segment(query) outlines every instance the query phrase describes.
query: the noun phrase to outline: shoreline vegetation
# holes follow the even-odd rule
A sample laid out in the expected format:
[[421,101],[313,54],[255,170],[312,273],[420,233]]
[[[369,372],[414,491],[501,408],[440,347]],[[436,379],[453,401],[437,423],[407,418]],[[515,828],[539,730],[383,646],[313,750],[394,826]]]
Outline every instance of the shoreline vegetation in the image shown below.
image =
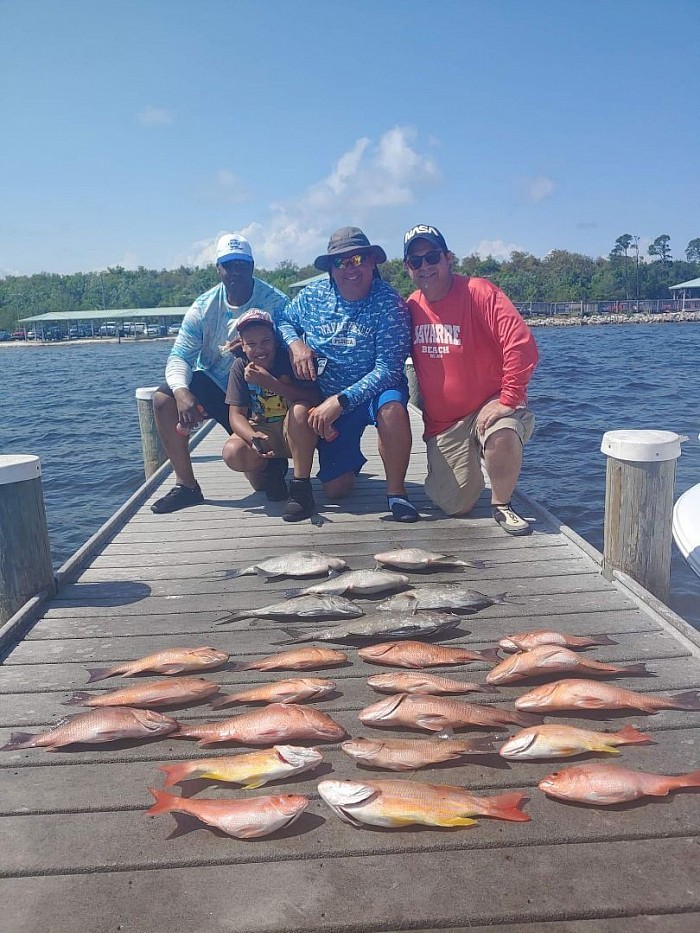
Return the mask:
[[[573,314],[546,316],[532,315],[524,318],[529,327],[535,328],[544,327],[563,327],[576,326],[593,327],[607,325],[636,325],[678,323],[700,323],[700,311],[677,311],[660,313],[611,313],[588,315]],[[141,342],[174,341],[175,337],[139,337],[137,341],[130,337],[111,337],[82,338],[58,341],[37,339],[8,341],[0,342],[0,349],[10,347],[33,347],[95,345]]]

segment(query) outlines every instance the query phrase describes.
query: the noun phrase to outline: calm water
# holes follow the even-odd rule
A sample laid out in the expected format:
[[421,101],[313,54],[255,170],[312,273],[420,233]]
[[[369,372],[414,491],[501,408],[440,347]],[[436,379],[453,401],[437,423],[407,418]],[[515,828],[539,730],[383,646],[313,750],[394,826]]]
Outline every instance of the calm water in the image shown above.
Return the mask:
[[[652,428],[670,430],[690,437],[677,464],[676,497],[700,480],[700,414],[697,403],[697,345],[700,338],[700,324],[669,324],[578,328],[537,328],[536,334],[542,358],[529,392],[539,422],[527,451],[521,486],[595,546],[602,550],[606,458],[599,451],[604,431],[625,428]],[[0,349],[0,364],[5,398],[4,417],[0,425],[0,453],[32,453],[40,456],[54,563],[59,567],[143,482],[140,442],[134,388],[161,382],[169,341],[116,344]],[[673,548],[672,607],[700,629],[700,583]]]

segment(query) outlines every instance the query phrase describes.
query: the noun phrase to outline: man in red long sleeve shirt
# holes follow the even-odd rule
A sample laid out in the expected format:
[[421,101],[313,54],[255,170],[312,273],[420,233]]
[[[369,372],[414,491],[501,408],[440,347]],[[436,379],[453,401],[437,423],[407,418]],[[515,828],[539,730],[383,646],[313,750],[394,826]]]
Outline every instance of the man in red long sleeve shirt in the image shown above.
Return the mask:
[[470,512],[485,486],[480,464],[482,456],[491,483],[493,518],[509,535],[529,534],[531,526],[514,511],[510,501],[522,467],[522,447],[530,439],[534,426],[534,415],[527,409],[526,388],[539,359],[533,335],[505,294],[488,280],[454,274],[451,268],[453,257],[441,233],[433,226],[421,224],[410,229],[404,236],[404,265],[417,290],[407,299],[412,321],[412,357],[422,396],[429,471],[424,488],[431,500],[447,514],[457,516]]

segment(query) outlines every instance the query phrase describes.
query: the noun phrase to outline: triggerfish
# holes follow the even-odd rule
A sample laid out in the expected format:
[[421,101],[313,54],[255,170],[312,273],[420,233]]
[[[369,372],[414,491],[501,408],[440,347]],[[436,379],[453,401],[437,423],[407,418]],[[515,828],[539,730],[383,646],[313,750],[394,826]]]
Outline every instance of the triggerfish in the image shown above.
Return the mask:
[[226,799],[183,798],[159,789],[147,788],[157,802],[145,812],[150,815],[167,812],[183,812],[193,816],[202,822],[236,838],[249,839],[266,836],[290,825],[302,814],[309,804],[308,797],[297,795],[269,795],[237,800]]
[[678,776],[669,776],[631,770],[615,764],[601,763],[593,763],[566,768],[545,777],[538,785],[545,794],[565,800],[603,806],[614,805],[635,800],[645,796],[665,796],[675,790],[700,787],[700,770]]
[[366,824],[391,828],[398,828],[414,824],[441,827],[470,826],[476,821],[470,817],[483,816],[512,821],[527,821],[531,818],[519,808],[526,799],[526,794],[515,792],[490,797],[478,797],[459,787],[395,780],[386,781],[327,780],[319,782],[318,789],[321,797],[342,820],[355,826]]
[[321,753],[315,749],[295,746],[278,745],[268,749],[228,756],[206,759],[199,759],[158,766],[166,775],[164,786],[168,787],[186,780],[203,778],[216,781],[241,784],[244,789],[255,789],[275,780],[292,776],[317,767],[323,760]]
[[631,744],[645,744],[653,741],[652,737],[643,733],[630,725],[625,726],[617,732],[597,732],[566,725],[548,724],[524,729],[512,736],[501,748],[499,754],[506,759],[517,760],[560,758],[570,757],[588,752],[602,752],[619,755],[616,746]]

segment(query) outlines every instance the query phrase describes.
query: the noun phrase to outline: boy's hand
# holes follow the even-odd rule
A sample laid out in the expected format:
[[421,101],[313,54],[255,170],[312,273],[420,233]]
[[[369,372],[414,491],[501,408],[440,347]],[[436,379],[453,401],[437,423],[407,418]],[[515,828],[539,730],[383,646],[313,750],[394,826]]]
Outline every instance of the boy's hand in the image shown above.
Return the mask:
[[252,362],[247,364],[244,370],[244,378],[248,383],[252,383],[266,389],[270,390],[274,389],[277,380],[264,368]]
[[269,441],[265,434],[257,432],[252,435],[249,442],[252,449],[256,451],[263,458],[269,459],[274,457],[274,451],[269,448]]

